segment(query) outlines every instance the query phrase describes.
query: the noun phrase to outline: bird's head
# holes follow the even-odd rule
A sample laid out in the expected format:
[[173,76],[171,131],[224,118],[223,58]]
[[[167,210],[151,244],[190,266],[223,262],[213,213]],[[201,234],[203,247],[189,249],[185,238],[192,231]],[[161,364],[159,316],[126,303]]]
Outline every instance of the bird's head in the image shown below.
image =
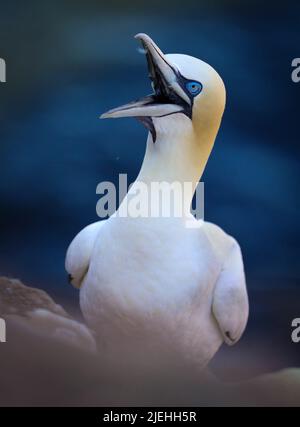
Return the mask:
[[104,113],[100,118],[136,117],[151,131],[153,143],[155,142],[159,133],[176,134],[187,138],[193,135],[197,139],[206,134],[213,137],[217,134],[225,106],[225,88],[222,80],[218,73],[208,64],[196,58],[187,55],[177,54],[171,54],[165,55],[147,34],[139,34],[135,37],[140,40],[146,55],[150,79],[152,84],[153,93],[140,99]]

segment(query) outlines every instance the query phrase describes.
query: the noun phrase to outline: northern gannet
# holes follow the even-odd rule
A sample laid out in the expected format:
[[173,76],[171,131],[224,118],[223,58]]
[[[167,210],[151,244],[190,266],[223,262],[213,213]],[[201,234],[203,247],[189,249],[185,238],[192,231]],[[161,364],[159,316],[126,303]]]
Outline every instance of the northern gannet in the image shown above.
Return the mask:
[[[238,243],[216,225],[194,218],[189,211],[193,194],[203,172],[218,132],[225,106],[225,89],[222,79],[211,66],[196,58],[180,54],[164,54],[147,34],[139,34],[135,37],[140,40],[146,54],[150,78],[152,82],[153,94],[103,114],[101,118],[136,117],[149,129],[145,157],[139,175],[115,214],[108,219],[88,225],[72,241],[66,254],[66,268],[72,284],[80,290],[80,306],[87,323],[95,330],[109,358],[118,360],[125,357],[136,362],[147,359],[149,363],[162,363],[165,354],[169,364],[169,355],[180,361],[186,361],[200,367],[206,366],[223,342],[232,345],[238,341],[246,326],[248,315],[248,301],[242,257]],[[140,182],[149,187],[154,182],[193,182],[192,190],[177,202],[183,203],[185,210],[181,217],[142,218],[129,215],[123,216],[117,215],[137,194],[136,190]],[[186,220],[192,222],[193,227],[186,227]]]

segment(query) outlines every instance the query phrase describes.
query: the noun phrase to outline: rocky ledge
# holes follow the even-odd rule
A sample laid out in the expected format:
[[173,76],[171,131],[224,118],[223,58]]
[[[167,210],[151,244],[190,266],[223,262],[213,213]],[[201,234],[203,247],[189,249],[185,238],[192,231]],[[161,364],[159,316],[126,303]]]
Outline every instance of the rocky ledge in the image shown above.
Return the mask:
[[103,360],[100,348],[98,352],[93,334],[83,323],[73,318],[44,291],[26,286],[18,280],[0,277],[0,317],[6,320],[7,340],[0,343],[0,406],[76,406],[195,406],[218,405],[268,405],[272,406],[285,405],[300,406],[300,369],[290,369],[266,375],[250,380],[233,384],[221,382],[207,372],[197,375],[187,369],[164,373],[146,378],[133,367],[126,369],[122,365],[122,355],[120,355],[120,367],[112,366]]
[[68,345],[81,348],[86,351],[96,352],[96,344],[92,333],[85,325],[70,317],[68,313],[59,305],[55,303],[51,297],[43,290],[26,286],[20,280],[4,277],[0,277],[0,316],[10,324],[16,328],[23,329],[35,336],[40,335],[49,339],[56,340]]

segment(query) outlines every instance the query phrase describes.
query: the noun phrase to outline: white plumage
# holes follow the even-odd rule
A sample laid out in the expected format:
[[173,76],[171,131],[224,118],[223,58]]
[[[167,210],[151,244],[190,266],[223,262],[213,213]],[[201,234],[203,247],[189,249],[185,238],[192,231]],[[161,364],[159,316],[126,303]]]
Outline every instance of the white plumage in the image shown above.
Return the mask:
[[[147,54],[148,64],[155,91],[150,103],[149,98],[109,111],[104,117],[138,116],[150,119],[150,130],[144,162],[137,180],[116,213],[111,218],[87,226],[75,237],[67,252],[66,267],[75,286],[80,288],[80,303],[83,314],[88,323],[96,332],[104,353],[112,360],[123,358],[140,362],[147,359],[147,363],[159,364],[168,363],[170,353],[179,364],[187,362],[202,367],[209,361],[224,341],[230,345],[238,341],[244,330],[248,315],[248,302],[241,251],[237,242],[214,224],[196,220],[188,211],[194,191],[204,169],[218,131],[225,104],[225,90],[222,80],[213,68],[198,59],[183,55],[164,55],[147,35],[139,35]],[[118,215],[133,201],[145,202],[145,190],[150,192],[153,181],[171,183],[192,182],[192,190],[182,197],[174,190],[175,203],[182,205],[184,213],[180,216],[137,218],[129,214],[125,218]],[[200,91],[195,95],[188,91],[195,80]],[[139,182],[144,184],[144,190],[140,190]]]

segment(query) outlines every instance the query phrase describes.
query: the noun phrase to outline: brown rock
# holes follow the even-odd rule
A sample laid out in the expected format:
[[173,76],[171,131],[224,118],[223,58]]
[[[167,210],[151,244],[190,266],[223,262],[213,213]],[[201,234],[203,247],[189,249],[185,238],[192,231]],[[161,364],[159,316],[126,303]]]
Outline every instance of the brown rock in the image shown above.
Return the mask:
[[59,305],[55,303],[51,297],[46,292],[42,290],[25,286],[19,279],[12,279],[5,277],[0,277],[0,316],[5,317],[11,315],[28,316],[28,314],[36,309],[45,309],[51,312],[64,317],[69,317],[65,310]]
[[55,340],[74,347],[80,348],[85,351],[92,352],[96,351],[96,344],[92,333],[85,325],[70,317],[64,309],[60,305],[56,304],[48,294],[42,290],[26,286],[20,281],[16,279],[10,279],[6,277],[0,277],[0,317],[4,318],[9,324],[25,333],[25,329],[28,334],[42,336],[49,340]]
[[[227,384],[218,380],[207,372],[197,373],[187,367],[180,370],[166,370],[154,372],[151,376],[136,366],[123,364],[123,354],[119,355],[118,366],[103,356],[102,351],[97,352],[94,338],[90,330],[83,324],[72,318],[43,291],[25,286],[19,280],[2,277],[0,281],[0,316],[7,320],[7,343],[0,343],[0,406],[71,406],[75,405],[92,406],[212,406],[216,405],[245,406],[300,406],[300,369],[292,369],[276,372],[247,381]],[[249,348],[249,353],[255,359],[255,352]],[[247,361],[244,354],[239,354],[240,359]]]

